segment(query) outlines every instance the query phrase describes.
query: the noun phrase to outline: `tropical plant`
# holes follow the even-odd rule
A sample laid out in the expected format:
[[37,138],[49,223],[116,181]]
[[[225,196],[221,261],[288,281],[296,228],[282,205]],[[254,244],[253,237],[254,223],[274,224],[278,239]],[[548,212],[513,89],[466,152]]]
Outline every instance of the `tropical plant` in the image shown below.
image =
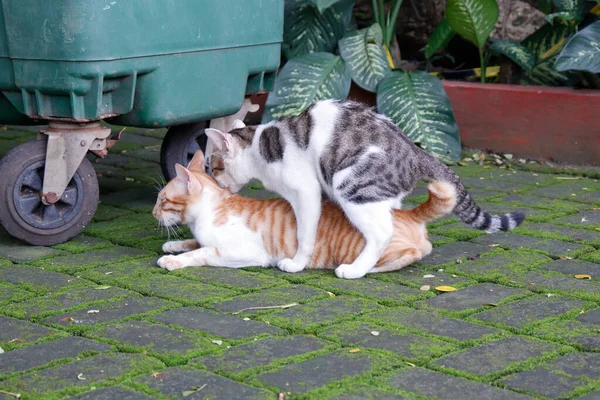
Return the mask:
[[555,68],[559,71],[574,70],[585,71],[593,73],[600,73],[600,20],[597,20],[573,36],[565,46],[556,60]]
[[426,150],[444,160],[457,160],[460,156],[460,137],[450,102],[438,78],[421,71],[392,71],[394,67],[389,50],[395,35],[395,24],[402,0],[373,0],[374,24],[359,30],[352,28],[351,19],[354,0],[285,0],[284,40],[283,53],[286,62],[277,76],[274,89],[268,96],[263,121],[299,114],[316,101],[324,99],[342,99],[348,96],[352,82],[370,92],[376,92],[379,111],[391,118],[412,140]]

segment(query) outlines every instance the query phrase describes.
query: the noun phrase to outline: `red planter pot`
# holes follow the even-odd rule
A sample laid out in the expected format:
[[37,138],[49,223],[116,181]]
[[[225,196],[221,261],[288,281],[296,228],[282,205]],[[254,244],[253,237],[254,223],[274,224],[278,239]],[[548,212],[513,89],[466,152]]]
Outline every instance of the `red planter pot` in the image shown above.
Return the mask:
[[600,165],[600,91],[546,87],[471,83],[451,81],[443,81],[444,87],[451,101],[460,130],[462,143],[466,147],[512,154],[516,157],[551,160],[564,163],[579,164]]

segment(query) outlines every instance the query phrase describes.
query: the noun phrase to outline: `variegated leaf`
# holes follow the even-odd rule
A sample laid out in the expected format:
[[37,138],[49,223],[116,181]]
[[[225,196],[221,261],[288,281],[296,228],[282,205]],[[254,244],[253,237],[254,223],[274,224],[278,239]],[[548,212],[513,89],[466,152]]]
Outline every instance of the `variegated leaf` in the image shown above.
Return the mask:
[[511,40],[495,40],[489,48],[489,50],[498,54],[501,54],[507,57],[520,66],[524,71],[530,71],[534,68],[536,61],[536,57],[530,50],[516,42]]
[[378,84],[389,70],[389,68],[383,45],[383,36],[381,28],[378,24],[374,24],[369,27],[361,30],[350,33],[339,42],[341,56],[346,62],[354,81],[361,87],[368,91],[375,92]]
[[329,7],[334,4],[338,2],[340,0],[312,0],[313,2],[317,7],[320,12],[322,12]]
[[560,12],[565,12],[570,13],[576,18],[580,20],[583,19],[584,14],[585,10],[585,0],[553,0],[553,2]]
[[332,52],[337,48],[338,40],[342,38],[351,19],[354,0],[341,0],[326,9],[321,13],[312,0],[285,0],[285,11],[283,45],[283,51],[286,59],[291,59],[304,54],[315,52]]
[[445,160],[456,160],[460,158],[461,152],[460,137],[458,128],[450,101],[439,79],[423,71],[406,72],[402,71],[391,71],[381,82],[378,87],[377,100],[378,110],[389,118],[406,133],[409,138],[427,151]]
[[274,89],[269,95],[263,117],[263,122],[278,118],[298,115],[316,101],[326,99],[343,99],[347,97],[350,89],[351,77],[342,58],[329,53],[311,53],[295,58],[284,65],[276,79]]
[[567,38],[574,32],[575,27],[557,18],[553,25],[547,23],[524,40],[521,44],[530,50],[536,57],[537,61],[534,68],[522,78],[522,83],[527,84],[553,86],[568,86],[572,84],[576,78],[576,74],[571,71],[557,71],[554,66],[557,57],[565,43]]
[[447,4],[446,13],[446,19],[453,30],[476,45],[480,50],[484,46],[489,36],[493,30],[498,19],[499,13],[499,8],[496,0],[449,0]]
[[559,12],[555,13],[552,13],[545,16],[545,19],[552,24],[554,24],[554,19],[559,18],[563,21],[569,23],[575,24],[576,25],[578,20],[577,15],[572,12]]
[[573,70],[587,71],[593,73],[600,73],[600,19],[585,28],[573,36],[565,46],[556,61],[555,67],[558,71]]
[[434,31],[428,41],[427,45],[424,49],[425,53],[425,57],[429,59],[439,50],[445,47],[455,34],[454,30],[451,27],[446,18]]

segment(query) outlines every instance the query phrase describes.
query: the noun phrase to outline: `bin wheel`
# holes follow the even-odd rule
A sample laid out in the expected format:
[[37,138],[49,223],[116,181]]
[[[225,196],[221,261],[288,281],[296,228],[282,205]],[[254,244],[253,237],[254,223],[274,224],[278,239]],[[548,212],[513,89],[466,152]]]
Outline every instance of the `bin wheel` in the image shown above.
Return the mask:
[[0,183],[0,224],[13,236],[30,244],[48,246],[64,242],[80,233],[91,220],[97,208],[99,197],[98,181],[91,163],[85,157],[58,202],[46,206],[41,200],[46,153],[46,141],[31,141],[10,150],[0,161],[0,168],[2,179]]
[[206,151],[207,136],[203,134],[208,125],[208,121],[201,121],[195,123],[185,124],[172,127],[169,129],[162,143],[160,156],[161,160],[161,167],[165,178],[168,182],[176,176],[175,165],[177,163],[187,167],[197,149],[198,150]]

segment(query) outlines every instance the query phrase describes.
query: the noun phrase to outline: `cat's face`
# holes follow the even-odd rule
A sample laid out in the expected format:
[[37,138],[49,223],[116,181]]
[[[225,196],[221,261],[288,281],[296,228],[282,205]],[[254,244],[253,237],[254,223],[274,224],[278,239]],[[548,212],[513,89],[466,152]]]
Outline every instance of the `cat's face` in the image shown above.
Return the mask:
[[229,133],[225,133],[215,129],[207,129],[206,133],[214,145],[214,149],[211,155],[210,163],[212,173],[219,186],[229,189],[233,193],[239,191],[251,178],[247,173],[247,167],[243,156],[245,148],[251,145],[255,130],[255,127],[246,127],[241,121],[237,120],[234,124],[234,129]]
[[[177,163],[175,167],[177,175],[159,192],[156,203],[153,210],[154,217],[160,221],[161,225],[168,227],[182,223],[188,223],[188,212],[190,207],[201,200],[205,187],[210,185],[211,178],[204,171],[204,156],[200,150],[194,156],[187,169]],[[213,181],[212,185],[216,186]]]

